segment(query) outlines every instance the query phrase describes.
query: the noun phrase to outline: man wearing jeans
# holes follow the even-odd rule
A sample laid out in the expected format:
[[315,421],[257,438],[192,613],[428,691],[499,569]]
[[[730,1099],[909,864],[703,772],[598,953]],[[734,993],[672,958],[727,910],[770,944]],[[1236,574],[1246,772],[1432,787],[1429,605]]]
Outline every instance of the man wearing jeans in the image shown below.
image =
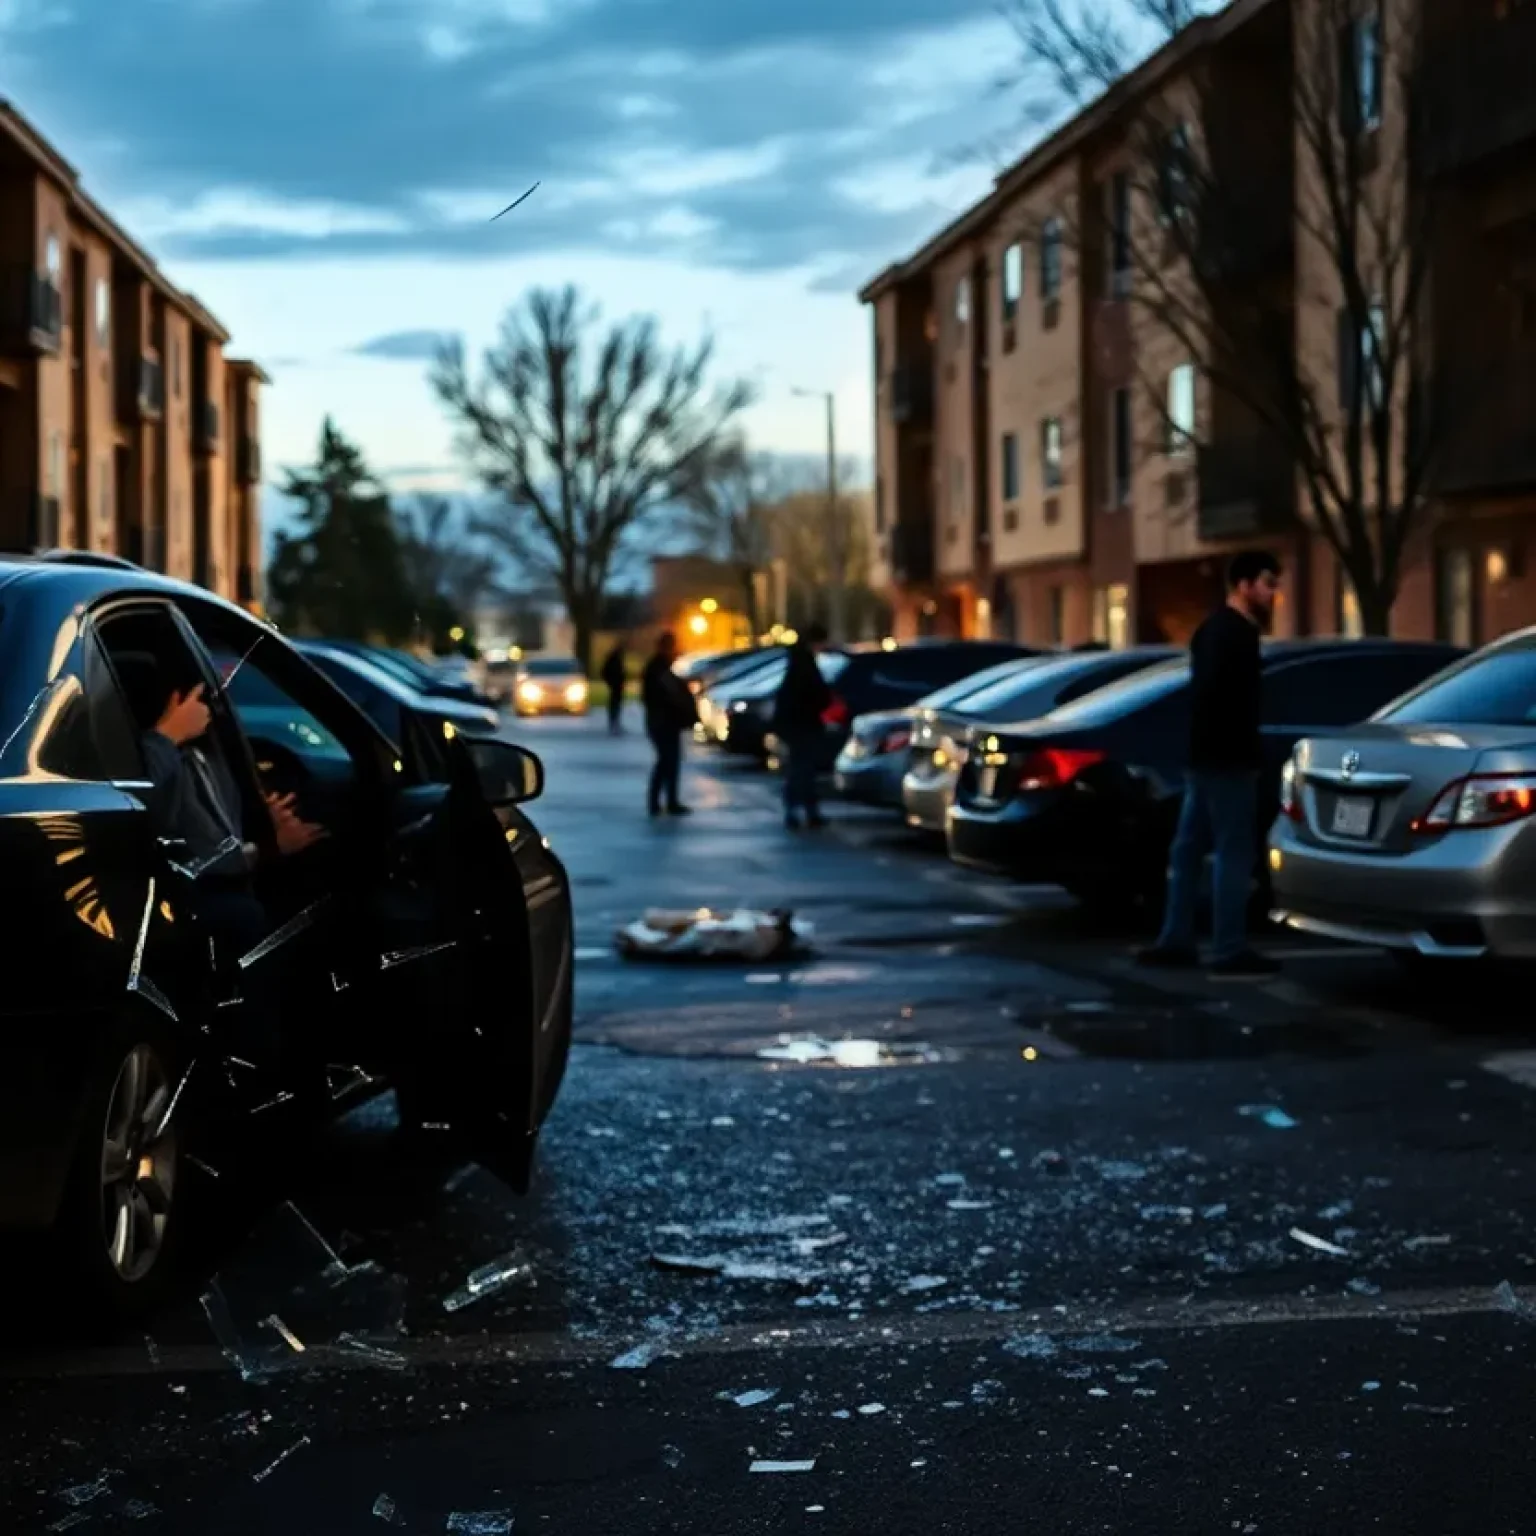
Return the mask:
[[827,641],[827,632],[820,624],[811,624],[790,648],[785,673],[775,698],[771,728],[784,744],[786,759],[784,769],[784,810],[787,829],[798,830],[802,812],[810,829],[819,829],[826,824],[819,807],[817,779],[826,728],[822,717],[832,701],[832,692],[822,675],[817,658]]
[[1281,569],[1273,554],[1247,550],[1235,556],[1228,569],[1228,600],[1199,626],[1190,643],[1191,668],[1189,762],[1182,807],[1170,854],[1164,923],[1156,944],[1138,955],[1141,964],[1158,968],[1197,967],[1196,912],[1206,851],[1213,850],[1213,947],[1208,972],[1217,978],[1258,979],[1274,975],[1279,967],[1247,945],[1247,915],[1257,838],[1257,780],[1262,765],[1260,635],[1271,619]]

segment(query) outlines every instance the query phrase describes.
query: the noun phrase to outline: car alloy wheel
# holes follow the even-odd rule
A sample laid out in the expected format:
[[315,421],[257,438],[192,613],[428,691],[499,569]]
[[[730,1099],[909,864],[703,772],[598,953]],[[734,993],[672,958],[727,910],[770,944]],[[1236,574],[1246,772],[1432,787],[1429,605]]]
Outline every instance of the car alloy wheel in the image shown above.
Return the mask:
[[175,1091],[163,1060],[152,1045],[136,1043],[123,1060],[110,1094],[102,1135],[100,1166],[102,1236],[110,1266],[124,1283],[135,1284],[150,1274],[162,1255],[176,1182],[179,1141],[170,1117]]

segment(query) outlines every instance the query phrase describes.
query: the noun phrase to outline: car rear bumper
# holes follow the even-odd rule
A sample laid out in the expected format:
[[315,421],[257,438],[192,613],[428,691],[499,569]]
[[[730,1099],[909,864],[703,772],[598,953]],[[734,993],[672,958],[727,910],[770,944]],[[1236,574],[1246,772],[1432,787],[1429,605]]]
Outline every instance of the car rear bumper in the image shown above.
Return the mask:
[[1536,884],[1516,876],[1508,855],[1514,838],[1530,835],[1526,827],[1455,832],[1426,843],[1422,849],[1395,858],[1304,843],[1289,821],[1279,820],[1270,833],[1269,856],[1273,919],[1293,929],[1343,941],[1447,958],[1536,958]]
[[838,794],[850,800],[886,808],[899,808],[902,803],[902,774],[904,766],[904,754],[890,753],[875,757],[850,758],[845,751],[836,760],[834,781]]
[[906,824],[915,830],[942,835],[946,830],[947,817],[954,790],[954,777],[950,775],[920,778],[910,773],[902,779],[901,800]]
[[950,803],[946,816],[946,837],[950,859],[965,866],[1045,883],[1060,882],[1070,819],[1057,794],[1045,793],[992,808]]

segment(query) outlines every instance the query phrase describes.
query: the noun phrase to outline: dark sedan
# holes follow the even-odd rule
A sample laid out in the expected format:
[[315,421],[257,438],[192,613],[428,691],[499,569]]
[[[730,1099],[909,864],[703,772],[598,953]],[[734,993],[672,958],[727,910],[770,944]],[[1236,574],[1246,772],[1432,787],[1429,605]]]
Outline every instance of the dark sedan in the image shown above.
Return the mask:
[[[1189,724],[1189,664],[1179,657],[1111,684],[1039,718],[1003,727],[975,726],[947,820],[948,851],[957,862],[1063,886],[1084,901],[1117,905],[1159,898],[1182,791]],[[1272,642],[1264,647],[1263,735],[1266,764],[1261,780],[1259,826],[1267,830],[1278,806],[1280,770],[1300,738],[1339,730],[1362,719],[1465,653],[1445,644],[1340,639]]]
[[[537,1133],[563,1078],[572,1020],[572,927],[567,874],[520,808],[543,789],[539,760],[511,743],[445,730],[441,717],[403,708],[387,734],[274,630],[203,590],[140,571],[19,559],[0,560],[0,840],[16,901],[4,931],[5,1017],[13,1107],[0,1130],[0,1226],[53,1232],[66,1276],[98,1310],[122,1315],[155,1305],[174,1274],[195,1184],[248,1155],[263,1166],[302,1128],[392,1082],[418,1131],[473,1156],[517,1187],[526,1187]],[[221,807],[259,856],[250,877],[273,928],[248,954],[232,953],[202,926],[201,866],[173,831],[152,821],[142,740],[160,706],[143,679],[201,680],[212,721],[197,745],[238,799]],[[248,987],[275,965],[300,1033],[260,1044],[241,1026]],[[307,853],[280,859],[265,794],[294,793],[299,814],[330,834]]]
[[[432,721],[434,731],[445,725],[468,736],[495,735],[502,725],[498,710],[449,697],[427,695],[413,688],[398,675],[378,665],[366,655],[337,649],[330,641],[297,641],[294,646],[370,717],[374,724],[392,740],[400,740],[403,715],[410,712]],[[254,678],[243,685],[248,688],[259,686]],[[241,687],[237,678],[234,689]]]
[[497,700],[468,679],[448,675],[412,654],[398,649],[371,646],[359,641],[329,639],[326,643],[333,648],[363,657],[376,667],[390,673],[418,693],[431,697],[456,700],[467,704],[495,708]]
[[901,802],[907,824],[914,829],[943,836],[954,789],[967,756],[969,734],[975,725],[1036,718],[1125,677],[1174,658],[1175,649],[1164,646],[1095,653],[1058,655],[1019,665],[984,688],[938,707],[925,707],[916,722],[901,787]]

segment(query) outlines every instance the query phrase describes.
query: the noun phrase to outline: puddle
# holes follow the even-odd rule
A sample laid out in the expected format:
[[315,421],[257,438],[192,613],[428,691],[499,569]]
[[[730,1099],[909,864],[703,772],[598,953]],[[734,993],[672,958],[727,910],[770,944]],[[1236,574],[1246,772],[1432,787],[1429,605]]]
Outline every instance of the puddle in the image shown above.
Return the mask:
[[803,1065],[823,1065],[841,1068],[864,1069],[911,1064],[929,1064],[943,1059],[941,1053],[923,1043],[897,1043],[867,1039],[845,1039],[830,1041],[814,1036],[797,1037],[781,1036],[777,1044],[759,1049],[756,1054],[760,1059]]

